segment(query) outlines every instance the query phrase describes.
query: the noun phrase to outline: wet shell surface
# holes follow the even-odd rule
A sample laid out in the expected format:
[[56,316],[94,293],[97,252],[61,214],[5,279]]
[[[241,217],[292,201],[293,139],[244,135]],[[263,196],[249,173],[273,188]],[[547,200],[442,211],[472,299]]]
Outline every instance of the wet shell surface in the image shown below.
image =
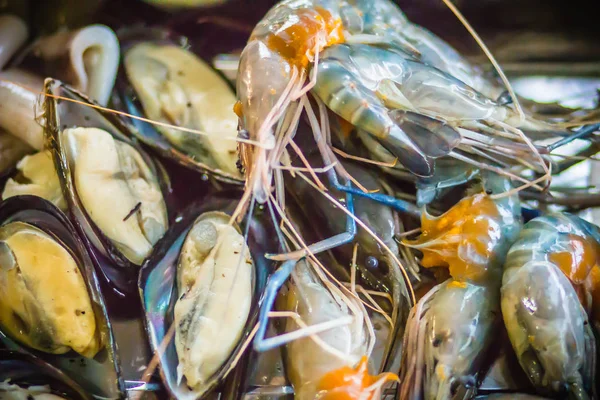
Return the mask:
[[[83,105],[47,97],[44,104],[46,121],[45,134],[50,147],[64,196],[77,227],[92,243],[96,249],[116,266],[116,271],[108,271],[109,279],[118,286],[128,287],[127,282],[135,281],[136,269],[150,253],[154,245],[167,229],[168,219],[165,197],[170,191],[169,181],[162,167],[148,156],[130,137],[131,136],[121,118],[110,113],[104,113]],[[63,96],[87,104],[93,105],[85,96],[58,81],[48,79],[45,84],[46,93]]]
[[0,284],[2,295],[0,302],[0,340],[10,349],[22,351],[39,358],[60,369],[92,395],[109,398],[119,398],[125,391],[120,377],[120,370],[110,324],[95,272],[96,267],[89,255],[86,247],[73,226],[62,212],[50,203],[36,196],[16,196],[0,203]]
[[[182,214],[181,221],[171,227],[150,258],[144,263],[140,275],[139,287],[146,315],[146,324],[152,349],[160,355],[159,362],[164,383],[172,396],[178,399],[194,399],[203,398],[223,381],[242,355],[244,341],[249,337],[257,318],[259,297],[265,286],[267,273],[270,265],[264,257],[265,252],[277,250],[275,242],[269,244],[273,236],[266,233],[266,228],[259,216],[251,220],[249,228],[245,220],[240,229],[229,224],[230,214],[239,200],[239,191],[211,196],[204,202],[192,205]],[[244,229],[248,229],[248,242],[244,242]],[[167,346],[161,347],[165,338],[169,339]]]
[[92,398],[83,389],[83,388],[58,369],[40,359],[28,354],[6,350],[0,350],[0,399],[23,400],[56,400],[60,399],[79,400],[87,400]]
[[236,137],[238,119],[233,110],[236,99],[232,89],[223,77],[188,49],[166,38],[167,33],[156,29],[142,30],[134,30],[122,36],[123,45],[124,73],[117,86],[122,106],[130,113],[164,123],[171,124],[187,129],[200,131],[204,134],[153,125],[137,120],[130,120],[137,128],[138,139],[164,155],[185,166],[203,173],[210,173],[217,179],[230,183],[243,184],[243,177],[237,167],[238,158]]

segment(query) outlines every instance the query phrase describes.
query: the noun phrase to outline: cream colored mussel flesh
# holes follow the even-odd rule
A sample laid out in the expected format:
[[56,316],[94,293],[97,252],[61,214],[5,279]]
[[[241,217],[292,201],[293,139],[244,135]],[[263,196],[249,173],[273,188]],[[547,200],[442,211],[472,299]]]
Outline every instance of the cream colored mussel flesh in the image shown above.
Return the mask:
[[10,197],[21,195],[35,195],[43,198],[51,202],[60,209],[64,211],[67,207],[52,158],[51,152],[48,149],[35,154],[26,156],[18,162],[17,167],[18,172],[17,177],[9,178],[2,193],[2,199],[4,200]]
[[190,52],[174,45],[158,45],[145,42],[135,45],[127,51],[124,62],[128,78],[134,88],[148,118],[155,120],[202,131],[207,134],[202,135],[164,127],[157,127],[170,143],[196,161],[205,164],[212,170],[219,170],[241,180],[241,175],[237,168],[237,117],[233,111],[236,98],[230,87],[212,68]]
[[76,261],[64,246],[48,234],[35,226],[22,222],[11,222],[0,227],[0,294],[0,325],[10,336],[29,347],[42,351],[55,354],[63,354],[72,349],[86,357],[93,358],[102,346],[91,301],[82,275]]
[[179,258],[177,282],[180,297],[175,306],[175,316],[176,332],[175,343],[179,360],[178,373],[178,380],[185,376],[188,387],[203,393],[203,387],[227,360],[242,336],[249,313],[252,296],[253,262],[244,239],[239,230],[229,224],[230,216],[219,212],[210,212],[204,214],[197,220],[187,236]]
[[164,234],[168,225],[166,206],[158,183],[150,168],[139,153],[129,144],[116,140],[106,131],[96,128],[72,128],[61,131],[61,138],[71,169],[77,194],[87,214],[103,233],[128,260],[139,265],[150,253],[154,245]]

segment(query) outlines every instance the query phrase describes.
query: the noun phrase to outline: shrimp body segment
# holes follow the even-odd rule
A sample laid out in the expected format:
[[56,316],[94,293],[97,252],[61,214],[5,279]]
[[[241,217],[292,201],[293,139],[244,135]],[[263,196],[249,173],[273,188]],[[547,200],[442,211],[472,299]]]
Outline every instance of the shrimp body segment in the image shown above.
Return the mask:
[[422,218],[422,235],[414,241],[405,241],[406,245],[420,250],[424,255],[421,265],[425,267],[448,267],[451,278],[436,286],[423,296],[411,311],[404,339],[404,356],[401,374],[401,398],[428,399],[448,399],[461,386],[469,391],[476,387],[477,376],[482,358],[494,338],[493,329],[499,321],[500,309],[500,298],[499,289],[502,263],[509,246],[516,238],[521,225],[519,200],[517,196],[494,200],[488,193],[505,192],[510,186],[510,181],[499,176],[483,174],[483,189],[487,192],[477,192],[465,198],[439,217],[431,217],[425,213]]
[[[386,373],[377,376],[370,374],[367,360],[371,350],[370,341],[362,314],[356,311],[360,308],[358,301],[352,298],[342,299],[341,293],[328,289],[309,267],[306,261],[299,261],[288,284],[288,291],[279,299],[278,308],[294,313],[309,326],[313,326],[330,321],[346,319],[347,323],[324,331],[317,334],[320,343],[315,342],[312,338],[306,337],[287,343],[286,362],[290,379],[294,387],[295,398],[301,400],[324,399],[331,400],[376,399],[384,382],[398,379],[394,374]],[[293,332],[299,325],[290,318],[285,325],[285,332]]]
[[511,342],[520,362],[533,384],[543,393],[575,393],[585,399],[591,387],[595,368],[595,347],[593,334],[588,323],[588,315],[597,325],[598,302],[600,298],[599,262],[600,258],[600,232],[597,227],[573,215],[559,213],[536,218],[526,224],[518,239],[510,249],[505,263],[501,294],[503,316]]
[[[326,115],[328,108],[354,127],[370,156],[384,162],[397,158],[400,164],[419,177],[433,177],[436,159],[449,155],[476,166],[481,166],[480,158],[485,157],[484,164],[503,156],[513,164],[533,165],[549,174],[539,153],[522,131],[555,134],[556,128],[497,101],[500,92],[494,84],[484,79],[479,71],[443,40],[407,20],[401,10],[390,0],[284,0],[275,5],[256,26],[241,56],[237,81],[238,103],[234,109],[240,118],[240,136],[253,142],[240,143],[240,159],[246,174],[246,200],[251,195],[260,203],[265,203],[272,189],[273,171],[281,161],[287,146],[294,138],[302,112],[306,110],[314,138],[324,161],[333,159]],[[347,182],[350,178],[338,166],[336,170]],[[459,147],[460,155],[452,150]],[[316,103],[319,111],[312,111]]]
[[[421,219],[422,235],[414,241],[405,241],[406,244],[423,252],[422,266],[427,268],[445,266],[449,268],[450,274],[455,281],[463,282],[484,283],[490,279],[495,280],[499,279],[500,268],[510,245],[516,239],[521,227],[520,205],[517,197],[513,196],[498,200],[494,200],[486,193],[479,192],[465,198],[439,217],[434,217],[424,212]],[[510,182],[506,179],[495,176],[485,182],[487,189],[498,194],[510,189]]]
[[[308,75],[307,66],[323,48],[332,44],[343,42],[344,38],[341,19],[338,14],[323,2],[308,0],[291,0],[281,2],[271,9],[263,19],[255,28],[241,56],[237,84],[237,92],[240,100],[235,109],[241,119],[243,128],[250,138],[270,147],[275,146],[274,126],[290,104],[296,97]],[[268,149],[257,148],[242,144],[240,148],[242,162],[250,181],[255,183],[253,191],[258,201],[264,203],[267,195],[262,185],[269,186],[271,181],[271,169],[268,165]],[[280,115],[274,115],[276,111],[280,111]]]

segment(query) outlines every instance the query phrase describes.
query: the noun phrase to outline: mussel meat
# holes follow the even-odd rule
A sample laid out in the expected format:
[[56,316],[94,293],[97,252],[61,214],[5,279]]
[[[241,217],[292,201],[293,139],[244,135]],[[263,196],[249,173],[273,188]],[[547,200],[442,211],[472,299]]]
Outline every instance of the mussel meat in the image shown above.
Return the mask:
[[234,349],[241,336],[249,314],[252,297],[252,281],[253,261],[241,232],[229,224],[230,216],[224,213],[215,211],[202,214],[196,221],[184,241],[178,264],[177,285],[180,296],[174,307],[176,331],[175,343],[179,359],[178,376],[185,376],[189,387],[200,391],[208,380],[220,367]]
[[205,135],[162,126],[154,127],[144,122],[131,120],[137,127],[140,140],[183,165],[205,173],[210,172],[218,179],[231,183],[242,184],[243,178],[237,167],[237,118],[233,110],[236,99],[232,89],[224,78],[189,50],[165,38],[167,34],[159,30],[134,31],[122,36],[125,75],[118,85],[123,105],[133,115],[143,114],[153,120],[203,132]]
[[[58,102],[55,98],[47,97],[44,104],[46,121],[45,134],[49,143],[61,186],[70,212],[77,221],[77,225],[103,255],[107,256],[119,267],[137,266],[149,255],[155,243],[162,237],[168,226],[167,209],[163,194],[169,192],[168,179],[163,169],[129,138],[126,127],[120,117],[67,101]],[[58,95],[85,103],[91,104],[85,96],[57,81],[48,79],[45,84],[46,93]]]
[[110,324],[94,271],[94,266],[82,241],[65,215],[49,202],[34,196],[16,196],[0,203],[0,293],[0,339],[7,347],[30,353],[61,369],[93,395],[111,398],[122,396],[123,390]]
[[51,154],[49,150],[45,150],[24,157],[16,164],[17,174],[8,179],[2,193],[2,199],[20,195],[35,195],[43,198],[51,202],[63,211],[67,208],[53,162]]
[[[277,250],[275,242],[270,248],[268,241],[274,236],[267,234],[266,226],[259,217],[244,221],[240,227],[248,231],[247,242],[239,227],[230,224],[230,217],[241,194],[234,192],[210,196],[200,204],[192,204],[182,215],[182,221],[172,226],[149,259],[144,263],[140,275],[139,287],[146,314],[146,324],[152,347],[159,357],[163,380],[171,395],[176,398],[202,398],[222,382],[238,361],[257,318],[259,299],[265,286],[267,270],[270,266],[264,256],[265,252]],[[168,329],[175,329],[175,340],[164,349],[164,340],[169,340]]]
[[10,336],[31,348],[55,354],[64,354],[72,349],[84,356],[91,358],[98,352],[101,345],[99,332],[96,328],[96,320],[84,280],[75,261],[68,250],[47,233],[31,224],[15,221],[0,226],[0,285],[3,295],[0,301],[0,322]]
[[163,235],[168,224],[166,209],[160,188],[150,168],[140,154],[130,144],[116,140],[106,131],[96,128],[79,127],[66,129],[61,132],[61,140],[64,145],[65,154],[69,163],[77,167],[72,169],[76,190],[83,206],[93,221],[128,259],[139,265],[150,252],[153,246]]

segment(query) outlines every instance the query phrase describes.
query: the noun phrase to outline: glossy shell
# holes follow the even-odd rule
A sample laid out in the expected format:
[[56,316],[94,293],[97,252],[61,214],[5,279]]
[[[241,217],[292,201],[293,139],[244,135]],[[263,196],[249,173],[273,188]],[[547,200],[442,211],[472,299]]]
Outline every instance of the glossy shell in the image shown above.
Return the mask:
[[268,228],[260,216],[255,217],[248,228],[246,220],[241,225],[241,233],[248,229],[247,244],[254,262],[255,272],[252,278],[252,289],[253,293],[250,311],[244,332],[225,364],[208,380],[202,393],[192,391],[185,385],[185,379],[178,385],[177,380],[178,357],[174,343],[171,339],[165,349],[160,347],[166,336],[173,334],[174,330],[168,333],[174,319],[174,305],[179,296],[177,292],[177,270],[180,253],[186,237],[198,216],[211,211],[218,211],[231,214],[240,198],[241,192],[225,192],[208,198],[201,202],[193,204],[182,213],[179,221],[171,227],[153,254],[143,265],[140,273],[139,286],[140,294],[145,311],[145,322],[151,345],[153,351],[158,354],[163,382],[172,396],[178,399],[191,399],[202,398],[224,380],[232,368],[234,360],[243,351],[242,346],[256,323],[259,301],[266,283],[267,274],[270,269],[270,263],[263,257],[266,252],[277,251],[273,233],[267,232]]
[[[239,185],[244,183],[243,176],[236,168],[237,154],[237,143],[231,140],[223,140],[224,135],[234,139],[237,135],[237,118],[233,111],[235,95],[226,79],[189,49],[188,38],[174,37],[166,31],[156,28],[129,29],[119,34],[122,45],[123,66],[117,79],[115,104],[130,114],[193,129],[205,130],[210,135],[201,135],[150,124],[133,118],[128,120],[136,129],[131,130],[141,142],[151,147],[162,155],[186,167],[202,173],[206,173],[223,182]],[[214,157],[213,145],[227,153]],[[193,79],[198,79],[198,88],[192,91]],[[226,160],[227,159],[228,170],[218,166]]]
[[[20,352],[5,350],[0,350],[0,383],[7,382],[25,388],[33,386],[44,386],[48,388],[49,393],[71,400],[91,400],[92,397],[83,390],[83,388],[58,369],[40,359],[28,354]],[[4,398],[2,391],[0,387],[0,398]]]
[[103,112],[85,105],[95,105],[83,95],[59,81],[47,79],[45,83],[45,93],[54,96],[60,96],[75,100],[84,104],[77,104],[70,101],[60,100],[47,96],[44,105],[46,122],[45,135],[47,143],[52,151],[55,166],[57,170],[63,193],[73,220],[77,229],[88,238],[101,255],[109,259],[112,263],[102,263],[106,266],[104,273],[112,284],[121,290],[127,290],[134,285],[137,275],[137,266],[126,257],[101,230],[94,222],[84,207],[75,187],[74,168],[69,162],[61,134],[66,128],[81,127],[99,128],[109,133],[117,141],[127,143],[137,151],[158,181],[164,199],[171,192],[169,179],[161,165],[152,159],[132,140],[127,126],[119,116],[113,113]]
[[8,349],[20,350],[43,360],[61,370],[72,379],[82,386],[86,391],[95,396],[110,398],[120,398],[124,392],[124,387],[120,377],[120,367],[110,323],[108,319],[104,302],[95,273],[95,265],[89,255],[84,243],[73,226],[62,212],[50,203],[38,197],[32,196],[15,196],[0,203],[0,224],[18,221],[35,226],[54,238],[67,249],[75,260],[85,281],[96,319],[96,325],[101,337],[102,347],[93,359],[83,357],[72,351],[61,355],[54,355],[26,348],[11,339],[3,333],[0,326],[0,339]]

